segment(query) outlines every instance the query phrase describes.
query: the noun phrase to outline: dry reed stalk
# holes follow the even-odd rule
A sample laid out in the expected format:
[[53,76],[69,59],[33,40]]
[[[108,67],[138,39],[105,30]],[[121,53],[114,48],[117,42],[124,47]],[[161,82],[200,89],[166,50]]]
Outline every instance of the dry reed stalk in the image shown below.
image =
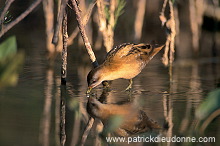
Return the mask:
[[134,39],[139,42],[141,38],[142,34],[142,30],[144,19],[146,7],[146,0],[138,0],[137,10],[135,19],[135,23],[134,27],[135,33]]
[[52,43],[56,45],[58,42],[59,38],[59,34],[62,23],[63,17],[65,10],[68,0],[62,0],[61,3],[60,10],[59,11],[57,20],[55,29],[54,34],[52,39]]
[[[93,3],[89,5],[88,10],[84,16],[83,19],[83,25],[85,26],[87,24],[90,17],[93,9],[96,3],[96,1],[94,2]],[[75,39],[78,33],[79,33],[79,29],[80,28],[76,27],[69,37],[68,42],[68,46],[72,44],[74,39]]]
[[32,4],[31,5],[31,6],[18,17],[13,21],[7,25],[3,26],[5,27],[0,31],[0,37],[1,37],[9,30],[23,19],[30,13],[34,10],[32,9],[34,9],[43,1],[41,0],[37,0]]
[[[76,14],[76,17],[78,24],[79,29],[83,39],[85,45],[91,61],[92,61],[93,66],[96,67],[98,66],[98,61],[97,63],[96,58],[94,52],[93,53],[91,45],[86,34],[85,28],[81,17],[79,8],[75,0],[71,0],[74,10]],[[85,145],[84,144],[86,140],[90,130],[91,130],[92,126],[94,123],[94,118],[91,117],[89,120],[85,130],[84,131],[81,141],[81,145]]]
[[179,31],[180,33],[180,24],[179,15],[178,8],[176,7],[174,7],[174,15],[175,19],[176,33],[175,42],[176,46],[179,46],[180,42]]
[[[79,4],[78,2],[78,6],[79,6],[82,18],[83,25],[84,24],[85,24],[84,21],[84,16],[86,15],[88,7],[87,4],[86,0],[80,0]],[[91,21],[88,21],[87,24],[88,25],[84,25],[87,35],[88,38],[91,44],[93,44],[93,36],[92,38],[93,29],[91,25]],[[78,44],[79,46],[83,46],[84,44],[82,39],[80,37],[78,40]],[[89,20],[91,19],[87,19]]]
[[104,45],[106,49],[107,52],[111,50],[113,46],[114,42],[114,28],[116,20],[115,19],[115,10],[117,6],[117,4],[116,0],[111,0],[110,3],[109,18],[110,16],[108,23],[106,23],[107,19],[107,16],[105,14],[105,9],[106,5],[103,0],[97,0],[98,15],[99,19],[99,29],[102,33],[104,41]]
[[195,52],[198,56],[199,46],[199,42],[201,31],[201,27],[203,18],[204,8],[204,0],[190,0],[189,3],[190,20],[190,26],[192,34],[192,45],[194,50],[194,54]]
[[204,13],[206,16],[213,18],[216,20],[220,21],[220,7],[218,7],[218,3],[220,3],[216,0],[212,0],[214,5],[213,5],[206,3],[205,2],[206,7]]
[[[60,28],[60,32],[58,36],[58,40],[55,50],[56,48],[56,52],[62,52],[63,45],[62,36],[62,28]],[[61,1],[61,0],[57,0],[57,6],[58,4],[57,9],[58,15],[60,11]],[[55,23],[54,26],[55,28]]]
[[[164,2],[162,10],[160,15],[160,19],[162,23],[162,25],[166,25],[165,26],[168,31],[167,32],[167,37],[165,46],[165,50],[162,60],[163,64],[167,66],[170,62],[171,65],[174,60],[174,56],[175,48],[174,50],[175,38],[176,32],[175,27],[174,10],[172,1],[171,0],[167,1],[169,0],[164,0]],[[169,17],[170,17],[167,21],[167,19],[164,14],[165,10],[165,8],[168,1],[169,5],[170,11]],[[169,56],[168,54],[169,52]]]
[[98,61],[97,63],[95,55],[93,51],[90,43],[87,36],[84,25],[82,21],[81,14],[80,16],[80,11],[77,4],[75,0],[71,0],[74,10],[76,14],[76,17],[78,24],[79,29],[84,42],[86,48],[89,55],[90,59],[91,60],[94,67],[97,67],[98,65]]
[[56,52],[54,44],[51,43],[52,37],[53,37],[54,23],[53,24],[54,20],[54,11],[53,13],[54,5],[54,1],[52,0],[44,0],[43,3],[43,7],[45,19],[46,31],[46,44],[48,52],[48,54],[49,58],[53,58],[52,57],[55,53]]
[[67,44],[68,40],[67,25],[67,15],[66,10],[64,13],[62,25],[64,27],[62,28],[63,42],[62,56],[62,60],[61,75],[61,84],[65,85],[66,84],[67,68]]

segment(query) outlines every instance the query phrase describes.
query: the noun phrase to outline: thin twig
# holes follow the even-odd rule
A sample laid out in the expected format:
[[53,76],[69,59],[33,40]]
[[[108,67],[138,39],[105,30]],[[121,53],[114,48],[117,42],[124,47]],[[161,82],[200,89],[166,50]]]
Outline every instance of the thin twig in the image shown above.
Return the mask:
[[81,143],[81,146],[83,146],[84,145],[88,135],[92,127],[94,122],[94,118],[92,117],[91,116],[86,126],[86,130],[85,128],[81,141],[80,145]]
[[168,0],[164,0],[163,6],[161,12],[160,11],[160,16],[159,17],[162,23],[162,26],[164,26],[164,24],[165,24],[167,20],[164,14],[165,12],[165,10]]
[[60,27],[61,27],[64,14],[64,13],[68,0],[62,0],[59,13],[58,16],[56,25],[54,33],[52,40],[52,43],[56,45],[58,42]]
[[8,0],[6,3],[6,4],[1,14],[0,19],[0,23],[1,25],[4,21],[4,19],[5,15],[9,8],[12,2],[13,4],[14,0]]
[[161,13],[164,14],[165,10],[168,0],[164,0],[164,1]]
[[[94,2],[93,3],[89,5],[88,10],[84,17],[83,18],[83,22],[84,26],[87,24],[90,17],[93,9],[96,3],[96,1]],[[72,44],[73,42],[73,41],[79,32],[79,29],[80,28],[76,27],[70,36],[68,40],[68,46]]]
[[90,59],[91,60],[94,67],[97,67],[98,65],[98,61],[97,63],[96,58],[91,46],[91,45],[86,34],[85,27],[84,27],[80,13],[80,11],[77,4],[75,0],[71,0],[72,2],[72,4],[76,14],[76,18],[78,23],[78,26],[84,42],[86,48],[89,55]]
[[13,21],[7,25],[5,26],[4,27],[1,31],[0,33],[0,37],[1,37],[9,30],[23,19],[30,13],[34,10],[32,9],[34,9],[43,1],[41,0],[36,0],[29,8],[18,17]]

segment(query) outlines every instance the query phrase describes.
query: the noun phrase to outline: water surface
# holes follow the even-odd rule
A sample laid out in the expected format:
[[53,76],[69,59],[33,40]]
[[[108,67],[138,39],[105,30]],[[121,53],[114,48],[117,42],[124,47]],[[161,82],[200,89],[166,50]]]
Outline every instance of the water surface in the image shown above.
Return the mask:
[[[60,59],[56,60],[53,68],[48,67],[43,50],[38,48],[39,53],[26,53],[26,61],[23,70],[20,74],[19,81],[16,87],[11,87],[1,90],[0,97],[0,145],[5,146],[10,146],[59,145],[60,139],[60,115],[64,114],[61,108],[65,108],[65,129],[66,141],[66,145],[78,145],[89,118],[89,116],[86,110],[87,98],[85,93],[87,88],[86,77],[91,68],[86,52],[69,51],[68,65],[67,86],[60,86]],[[164,67],[160,60],[162,54],[158,54],[141,73],[141,74],[134,78],[133,88],[130,93],[124,91],[128,84],[127,80],[120,79],[112,82],[111,88],[105,100],[105,103],[123,104],[129,102],[138,102],[141,109],[152,119],[157,122],[162,127],[166,127],[165,135],[170,136],[192,136],[196,121],[195,112],[199,105],[202,103],[209,92],[219,87],[220,81],[220,61],[216,58],[208,58],[196,60],[175,61],[172,70],[172,77],[170,78],[168,67]],[[206,128],[203,136],[216,137],[216,143],[210,143],[210,145],[217,145],[220,141],[220,122],[218,117]],[[99,137],[98,132],[100,128],[98,119],[89,134],[85,145],[96,145],[99,143],[106,145]],[[104,90],[101,85],[93,90],[93,94],[99,98]],[[161,145],[161,143],[144,143],[144,145]],[[174,143],[162,143],[162,145],[177,145]],[[201,143],[201,145],[207,145],[207,143]],[[133,143],[138,145],[141,143]]]

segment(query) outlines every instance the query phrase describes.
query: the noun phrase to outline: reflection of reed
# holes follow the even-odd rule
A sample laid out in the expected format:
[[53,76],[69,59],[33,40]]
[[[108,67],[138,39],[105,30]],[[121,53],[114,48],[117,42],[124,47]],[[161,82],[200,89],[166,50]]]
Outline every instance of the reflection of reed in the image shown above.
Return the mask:
[[59,138],[60,130],[60,103],[61,99],[60,98],[61,94],[60,83],[60,78],[61,77],[57,76],[55,81],[56,85],[55,102],[55,142],[57,146],[61,145],[60,144],[60,136]]
[[66,87],[65,85],[61,85],[61,93],[60,108],[60,136],[61,146],[64,146],[66,141],[66,137],[65,126],[66,119],[65,121],[66,109]]
[[[190,88],[187,95],[190,95],[186,98],[187,102],[185,116],[182,121],[181,125],[180,126],[180,133],[183,133],[188,132],[189,127],[192,127],[195,122],[195,119],[191,119],[192,121],[190,122],[190,118],[192,110],[194,110],[191,108],[196,108],[200,102],[202,97],[200,96],[202,95],[198,93],[202,93],[201,82],[200,80],[199,69],[198,63],[193,63],[192,66],[192,70],[190,84]],[[193,93],[197,93],[197,94],[192,96]],[[188,124],[193,123],[190,125]]]
[[[104,125],[103,124],[101,121],[98,121],[98,122],[95,128],[96,128],[96,133],[101,133],[103,130]],[[95,146],[102,146],[102,138],[101,140],[100,136],[97,135],[95,140],[94,143]]]
[[82,143],[79,145],[84,145],[88,136],[89,133],[94,123],[94,118],[90,117],[90,118],[83,133],[82,138],[80,143]]
[[76,146],[78,142],[79,138],[80,130],[81,122],[80,124],[81,119],[79,113],[75,112],[74,122],[72,136],[71,142],[71,146]]
[[188,131],[188,128],[190,123],[190,119],[192,107],[192,103],[190,99],[190,98],[185,99],[187,100],[186,106],[185,115],[181,122],[180,127],[179,133],[180,132],[182,134],[187,131]]
[[40,136],[40,143],[44,146],[49,146],[49,141],[50,135],[49,137],[50,131],[50,127],[51,115],[51,111],[52,95],[52,91],[53,81],[54,83],[53,78],[53,71],[52,69],[48,69],[47,72],[46,77],[45,94],[45,101],[43,111],[43,115],[41,120],[41,124],[40,127],[41,125]]
[[[167,123],[168,124],[166,128],[168,128],[168,130],[166,132],[166,137],[172,137],[173,133],[173,125],[174,127],[173,120],[173,105],[172,96],[171,94],[175,92],[176,92],[176,88],[177,88],[175,84],[173,84],[173,81],[177,79],[176,78],[175,73],[173,76],[173,72],[172,68],[173,70],[172,63],[169,67],[169,78],[170,82],[169,87],[169,92],[170,93],[163,95],[163,100],[164,116]],[[167,146],[170,146],[171,144],[171,142],[167,142]]]
[[[88,121],[89,117],[88,119],[88,113],[87,115],[86,110],[84,106],[83,105],[83,101],[81,101],[79,102],[76,98],[76,96],[73,91],[74,91],[73,86],[71,84],[67,83],[68,89],[67,87],[68,95],[74,100],[69,102],[75,102],[75,101],[77,102],[77,106],[74,107],[75,108],[77,107],[77,109],[75,109],[74,116],[73,128],[72,133],[71,146],[74,146],[78,144],[79,136],[80,136],[80,132],[81,128],[80,130],[81,121]],[[80,93],[81,96],[84,93]],[[79,103],[79,108],[78,106]]]
[[[166,133],[166,137],[172,137],[173,131],[173,124],[174,126],[173,121],[173,111],[172,100],[169,98],[172,96],[168,95],[164,95],[163,98],[164,115],[166,121],[168,125],[168,129]],[[169,142],[168,141],[167,146],[170,146],[171,144],[171,142]]]

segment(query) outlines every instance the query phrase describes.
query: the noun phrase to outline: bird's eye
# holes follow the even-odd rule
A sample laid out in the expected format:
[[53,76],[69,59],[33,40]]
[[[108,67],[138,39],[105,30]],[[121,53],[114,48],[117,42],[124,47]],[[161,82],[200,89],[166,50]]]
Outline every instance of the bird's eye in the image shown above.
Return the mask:
[[146,49],[147,48],[144,44],[144,46],[139,47],[142,49]]
[[150,45],[146,45],[146,48],[149,49],[152,47]]
[[91,104],[94,108],[96,105],[95,103],[91,103]]
[[152,47],[149,45],[144,45],[139,47],[142,49],[150,49]]

